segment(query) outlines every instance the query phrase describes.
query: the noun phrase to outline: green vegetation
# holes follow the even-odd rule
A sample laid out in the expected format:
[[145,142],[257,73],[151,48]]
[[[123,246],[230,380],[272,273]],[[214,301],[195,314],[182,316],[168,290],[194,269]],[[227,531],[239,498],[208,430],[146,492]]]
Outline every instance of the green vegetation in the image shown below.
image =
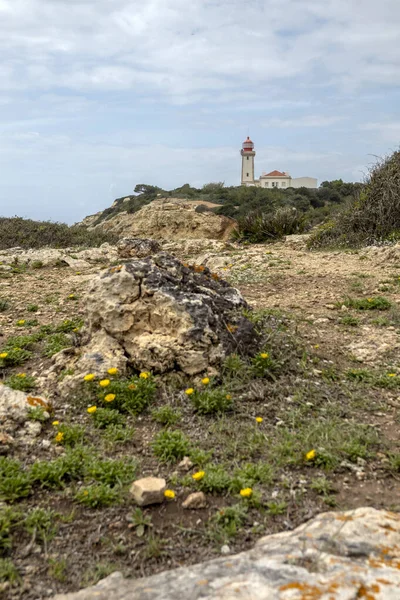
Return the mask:
[[399,208],[400,186],[400,151],[395,151],[392,155],[378,161],[371,169],[365,185],[356,190],[354,197],[348,201],[345,208],[313,233],[308,243],[310,248],[318,248],[330,246],[349,247],[358,247],[384,241],[397,241],[400,237],[400,213]]
[[172,463],[182,458],[189,453],[190,447],[190,440],[180,431],[176,430],[176,431],[167,430],[159,433],[156,437],[152,445],[154,453],[162,462]]
[[[0,218],[0,219],[0,249],[5,249],[18,246],[26,249],[33,248],[40,248],[48,246],[55,248],[62,248],[74,246],[93,247],[97,247],[106,242],[115,243],[118,237],[100,230],[90,231],[85,227],[79,226],[69,226],[65,224],[59,223],[36,221],[19,217],[7,218]],[[32,265],[33,268],[41,268],[42,264],[38,265],[40,261],[35,261]]]

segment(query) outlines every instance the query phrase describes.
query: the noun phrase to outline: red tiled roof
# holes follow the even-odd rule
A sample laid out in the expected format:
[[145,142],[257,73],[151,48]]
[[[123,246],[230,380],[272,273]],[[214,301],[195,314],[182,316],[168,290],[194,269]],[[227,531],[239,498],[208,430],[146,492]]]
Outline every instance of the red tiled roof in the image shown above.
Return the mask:
[[278,170],[275,170],[265,175],[266,176],[282,177],[286,177],[287,175],[287,174],[283,172],[279,172]]

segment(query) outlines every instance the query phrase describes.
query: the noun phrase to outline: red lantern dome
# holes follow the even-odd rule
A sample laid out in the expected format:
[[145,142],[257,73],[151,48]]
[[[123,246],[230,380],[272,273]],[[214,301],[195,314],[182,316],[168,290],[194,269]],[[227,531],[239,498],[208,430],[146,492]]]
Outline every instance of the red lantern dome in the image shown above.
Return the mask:
[[243,152],[252,152],[254,149],[254,144],[248,136],[246,140],[243,142],[242,146]]

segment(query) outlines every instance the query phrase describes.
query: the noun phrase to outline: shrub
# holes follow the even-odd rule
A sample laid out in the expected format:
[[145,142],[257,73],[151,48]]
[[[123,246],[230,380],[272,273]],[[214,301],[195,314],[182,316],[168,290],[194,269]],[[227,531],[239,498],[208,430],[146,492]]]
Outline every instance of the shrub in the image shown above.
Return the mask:
[[245,523],[248,509],[246,505],[240,504],[226,507],[219,510],[210,520],[210,524],[218,529],[222,529],[225,534],[229,537],[235,536],[242,525]]
[[35,388],[36,384],[36,381],[34,377],[23,373],[19,373],[11,376],[6,379],[5,382],[6,385],[13,389],[23,391],[29,391]]
[[57,441],[61,443],[66,446],[73,447],[79,444],[84,441],[85,437],[85,427],[78,425],[66,425],[62,424],[58,426],[58,433],[63,435]]
[[28,474],[23,471],[20,462],[17,460],[6,457],[0,457],[0,500],[4,500],[9,502],[13,502],[29,495],[31,491],[31,486]]
[[94,459],[88,466],[86,472],[86,476],[100,483],[106,484],[109,486],[114,487],[118,485],[123,485],[131,482],[134,478],[136,468],[136,464],[132,461],[128,461],[121,459],[115,459],[100,460]]
[[[132,414],[137,414],[142,412],[147,407],[154,397],[156,388],[153,376],[149,373],[144,373],[129,379],[111,379],[107,381],[111,382],[104,388],[99,397],[104,404],[122,412],[126,412]],[[110,403],[104,399],[111,394],[116,396]]]
[[21,513],[14,509],[9,507],[0,507],[0,555],[1,555],[12,547],[12,532],[16,524],[17,524],[21,521],[22,517]]
[[189,453],[190,447],[190,441],[182,432],[166,430],[159,433],[153,442],[152,447],[155,455],[162,461],[171,463],[182,458]]
[[112,505],[120,501],[121,490],[117,487],[110,487],[108,484],[101,483],[90,485],[80,490],[75,494],[75,498],[78,502],[91,508],[99,508]]
[[167,405],[152,411],[152,418],[158,423],[162,425],[173,425],[179,422],[182,416],[180,411],[174,409]]
[[311,236],[308,242],[310,248],[329,246],[355,247],[374,243],[378,241],[398,239],[400,230],[400,209],[399,205],[400,189],[400,151],[396,151],[390,156],[378,161],[372,168],[363,188],[357,192],[343,211],[339,212],[335,218],[318,229]]
[[125,423],[125,419],[119,411],[113,409],[103,408],[100,407],[93,413],[92,417],[95,427],[100,429],[104,429],[112,425],[121,425]]
[[14,564],[10,559],[4,558],[0,558],[0,583],[8,583],[12,584],[20,580],[20,576],[18,571]]
[[284,208],[279,208],[273,213],[259,212],[261,211],[251,212],[238,219],[237,226],[233,233],[233,237],[238,241],[247,241],[251,243],[257,243],[272,242],[282,238],[287,235],[304,232],[305,222],[304,215],[299,213],[294,207],[286,207]]
[[46,339],[45,347],[43,353],[47,357],[51,357],[59,352],[65,348],[71,346],[71,341],[69,337],[63,333],[55,333],[51,335]]
[[231,477],[222,465],[208,465],[205,469],[204,473],[204,477],[199,481],[197,485],[200,489],[206,493],[213,493],[220,494],[227,491],[231,485]]
[[61,223],[35,221],[18,217],[11,218],[0,218],[0,249],[4,249],[18,246],[26,249],[50,246],[54,248],[63,248],[73,246],[97,247],[106,242],[114,243],[118,240],[118,236],[99,230],[95,230],[89,231],[86,227],[80,226],[71,226]]
[[190,397],[194,407],[199,414],[216,414],[228,411],[232,408],[232,396],[224,390],[209,387],[200,391],[196,390]]
[[32,354],[30,351],[23,349],[19,347],[14,347],[12,348],[8,348],[0,352],[0,367],[3,366],[7,367],[10,366],[17,366],[21,365],[25,362],[31,358]]
[[57,530],[54,523],[56,514],[52,509],[34,508],[28,512],[25,518],[24,525],[27,532],[31,535],[35,532],[36,539],[45,543],[53,537]]

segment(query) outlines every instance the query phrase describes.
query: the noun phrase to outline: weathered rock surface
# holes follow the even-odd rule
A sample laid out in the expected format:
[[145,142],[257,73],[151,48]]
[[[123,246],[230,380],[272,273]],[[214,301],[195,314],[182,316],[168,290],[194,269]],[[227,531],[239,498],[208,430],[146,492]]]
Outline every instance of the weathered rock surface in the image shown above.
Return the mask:
[[123,238],[118,241],[117,246],[118,256],[121,258],[144,258],[148,256],[152,256],[161,251],[161,246],[156,240],[143,238]]
[[182,504],[182,507],[186,509],[191,509],[193,510],[205,508],[207,503],[205,494],[202,492],[194,492],[188,496]]
[[28,421],[28,415],[30,407],[39,406],[46,408],[48,405],[47,400],[40,396],[31,396],[21,391],[12,389],[5,385],[0,384],[0,430],[2,434],[0,438],[0,452],[7,452],[16,441],[22,444],[27,445],[31,444],[41,431],[41,423],[33,422]]
[[361,598],[372,600],[395,600],[399,599],[400,579],[400,515],[385,511],[379,511],[372,508],[360,508],[346,513],[324,513],[293,531],[273,535],[262,538],[253,550],[239,554],[137,580],[127,580],[119,573],[115,573],[95,586],[76,593],[56,596],[54,600],[174,600],[234,600],[355,600]]
[[32,249],[12,248],[4,250],[0,250],[0,262],[6,265],[25,265],[29,266],[33,263],[42,263],[42,266],[56,266],[64,264],[79,270],[91,267],[94,264],[115,260],[118,257],[116,248],[107,243],[97,248],[89,248],[85,249],[69,248],[60,249],[48,248]]
[[[115,233],[124,236],[174,240],[181,239],[201,238],[226,240],[235,226],[235,221],[227,217],[217,215],[212,212],[197,212],[196,207],[203,203],[190,202],[179,199],[169,198],[156,200],[145,206],[133,215],[123,211],[113,217],[103,221],[94,227]],[[86,225],[95,221],[86,219],[81,224]]]
[[[104,271],[93,279],[86,298],[87,319],[86,344],[76,350],[67,367],[75,370],[74,378],[80,378],[82,373],[93,372],[100,375],[110,366],[122,367],[121,362],[126,358],[131,365],[140,370],[150,370],[160,373],[179,370],[191,375],[202,372],[211,367],[218,368],[225,356],[233,351],[241,353],[253,353],[257,343],[257,335],[251,322],[241,314],[247,305],[238,291],[205,268],[189,268],[167,253],[160,253],[153,257],[130,262]],[[59,367],[66,367],[65,358],[61,357]],[[66,377],[62,383],[67,387],[72,378]]]
[[154,504],[161,504],[164,500],[164,493],[166,489],[166,482],[163,478],[147,477],[136,481],[131,485],[130,492],[135,503],[139,506],[146,506]]

